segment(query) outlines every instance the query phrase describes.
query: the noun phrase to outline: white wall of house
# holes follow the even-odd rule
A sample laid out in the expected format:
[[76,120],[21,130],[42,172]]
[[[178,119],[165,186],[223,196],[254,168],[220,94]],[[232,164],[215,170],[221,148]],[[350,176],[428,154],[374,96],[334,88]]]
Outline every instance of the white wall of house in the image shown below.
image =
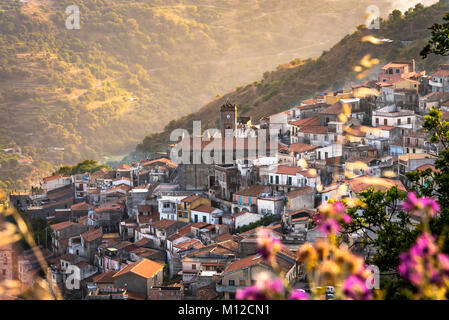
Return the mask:
[[177,206],[185,196],[162,196],[157,200],[158,202],[158,210],[160,215],[160,219],[177,220],[177,214],[176,210]]
[[218,209],[216,210],[215,210],[211,213],[193,210],[191,210],[191,218],[192,222],[205,222],[209,224],[213,223],[213,217],[216,215],[220,215],[218,214],[223,213],[223,211],[219,209]]
[[283,211],[284,203],[282,199],[264,198],[258,198],[257,205],[258,209],[258,213],[263,215],[272,214],[279,214]]
[[261,218],[262,220],[262,215],[261,215],[254,213],[247,212],[243,214],[236,217],[235,218],[235,228],[236,228],[247,225],[251,223],[259,221]]
[[72,178],[70,177],[62,177],[55,179],[45,182],[42,186],[43,189],[48,192],[49,191],[62,187],[63,187],[72,183]]
[[342,145],[340,144],[333,144],[328,146],[320,148],[315,150],[316,159],[319,160],[325,160],[327,154],[327,158],[330,158],[341,157],[343,153],[342,152]]

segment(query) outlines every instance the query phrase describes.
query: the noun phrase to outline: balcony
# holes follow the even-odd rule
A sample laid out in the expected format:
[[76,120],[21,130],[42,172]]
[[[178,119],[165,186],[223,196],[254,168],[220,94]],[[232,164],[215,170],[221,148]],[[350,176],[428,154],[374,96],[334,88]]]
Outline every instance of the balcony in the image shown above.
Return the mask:
[[432,86],[438,87],[441,88],[443,87],[443,84],[432,80],[429,80],[429,85]]

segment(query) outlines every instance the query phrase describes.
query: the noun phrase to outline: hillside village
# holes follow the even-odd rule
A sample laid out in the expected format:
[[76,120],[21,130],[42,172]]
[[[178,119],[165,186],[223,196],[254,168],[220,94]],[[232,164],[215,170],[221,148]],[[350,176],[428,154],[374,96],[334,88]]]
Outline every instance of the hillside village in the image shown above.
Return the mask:
[[[229,101],[221,107],[221,136],[232,135],[233,162],[225,164],[176,164],[168,155],[179,144],[167,141],[167,153],[161,153],[153,159],[121,165],[115,170],[102,169],[96,172],[69,176],[54,175],[43,178],[38,191],[9,194],[11,203],[31,219],[38,217],[51,225],[51,239],[40,245],[53,277],[66,298],[78,299],[189,300],[235,299],[236,289],[253,283],[258,273],[272,269],[257,253],[257,234],[263,228],[285,245],[276,258],[288,281],[295,288],[304,288],[305,272],[296,259],[296,250],[306,242],[313,243],[324,235],[314,226],[313,219],[319,205],[337,197],[355,198],[361,191],[371,188],[384,191],[393,187],[405,192],[409,186],[406,176],[408,172],[420,170],[435,170],[434,163],[440,146],[429,142],[429,138],[422,128],[424,117],[434,105],[442,110],[444,119],[449,119],[449,65],[442,65],[429,74],[423,70],[417,70],[413,61],[391,61],[382,67],[377,79],[355,84],[350,89],[323,92],[286,111],[256,119],[238,116],[238,107]],[[0,279],[19,279],[25,287],[31,283],[38,267],[28,251],[17,255],[12,247],[4,250],[5,263],[0,262]],[[268,155],[251,157],[248,140],[259,129],[275,130],[278,138],[277,148]],[[352,234],[345,240],[356,255],[370,255],[370,248],[361,245],[361,234]],[[80,288],[68,288],[67,281],[74,271]],[[201,137],[188,137],[179,143],[190,142]],[[13,268],[13,261],[19,261],[19,270]],[[209,143],[200,143],[201,150]],[[221,139],[216,136],[208,141]]]

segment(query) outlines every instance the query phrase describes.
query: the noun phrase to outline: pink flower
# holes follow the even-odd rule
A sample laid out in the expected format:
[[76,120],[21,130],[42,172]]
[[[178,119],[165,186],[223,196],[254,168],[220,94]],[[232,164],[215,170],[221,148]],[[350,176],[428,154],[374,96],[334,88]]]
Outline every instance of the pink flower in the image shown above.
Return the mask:
[[352,220],[352,219],[349,215],[345,214],[343,217],[343,220],[345,224],[349,224]]
[[248,287],[244,289],[237,289],[236,296],[236,300],[266,300],[275,299],[281,297],[284,293],[284,287],[281,279],[277,279],[269,280],[262,280],[258,281],[255,285]]
[[338,223],[336,219],[329,219],[319,223],[318,227],[320,231],[326,235],[332,234],[336,234],[340,229],[340,225]]
[[268,232],[265,230],[263,230],[258,233],[257,243],[258,241],[258,248],[257,252],[266,260],[270,260],[275,259],[276,254],[283,248],[282,244],[280,240],[274,237]]
[[309,296],[308,295],[305,291],[301,290],[297,289],[299,290],[295,290],[290,293],[289,300],[309,300]]
[[340,229],[340,224],[348,224],[353,220],[349,215],[345,213],[345,207],[341,201],[337,201],[332,203],[327,203],[320,205],[319,210],[320,211],[316,216],[315,214],[314,220],[318,226],[319,230],[320,230],[326,235],[333,234],[337,233]]
[[428,233],[423,233],[417,240],[416,242],[411,248],[410,252],[412,256],[417,256],[421,258],[425,258],[431,255],[433,255],[438,251],[438,247],[435,243],[435,237],[431,235]]
[[371,298],[371,292],[366,285],[366,279],[362,279],[361,277],[354,275],[352,275],[347,278],[343,284],[343,292],[345,296],[351,299],[358,300],[367,300]]
[[417,216],[421,216],[426,213],[429,217],[435,217],[438,212],[440,211],[440,207],[437,201],[427,197],[418,198],[414,192],[410,192],[407,197],[407,198],[402,205],[402,209],[409,212],[413,215]]
[[345,210],[343,203],[341,201],[337,201],[332,204],[333,207],[334,213],[338,214],[342,214],[346,211]]

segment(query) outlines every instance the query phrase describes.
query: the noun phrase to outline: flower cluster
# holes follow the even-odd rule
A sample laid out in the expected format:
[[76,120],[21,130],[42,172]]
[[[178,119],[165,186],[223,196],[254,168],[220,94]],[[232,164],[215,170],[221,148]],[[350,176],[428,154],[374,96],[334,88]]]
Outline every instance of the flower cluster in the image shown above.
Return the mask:
[[282,244],[279,239],[274,237],[265,229],[261,229],[258,233],[258,253],[266,260],[271,262],[275,260],[276,254],[283,248]]
[[278,299],[299,300],[308,300],[309,298],[308,294],[302,290],[293,290],[289,293],[285,286],[280,278],[272,278],[267,274],[262,274],[262,276],[258,279],[254,285],[247,287],[243,289],[237,289],[236,298],[239,300],[274,300]]
[[315,222],[317,223],[318,227],[325,235],[336,234],[340,229],[340,224],[349,224],[353,219],[345,212],[345,208],[342,202],[337,201],[335,202],[322,204],[319,208],[319,213],[314,218]]
[[243,289],[237,289],[236,296],[237,300],[266,300],[283,299],[285,294],[284,286],[281,279],[262,278],[256,281],[254,285],[247,287]]
[[[435,237],[426,232],[419,237],[414,245],[410,248],[409,252],[403,253],[400,256],[399,272],[401,276],[418,288],[422,294],[430,298],[428,293],[444,293],[449,283],[449,256],[445,254],[441,253],[435,241]],[[442,291],[438,289],[443,289]]]
[[418,217],[431,217],[429,218],[435,217],[438,212],[440,211],[440,207],[437,201],[427,197],[418,198],[414,192],[410,192],[407,197],[407,198],[402,205],[402,209],[409,212],[412,215]]
[[305,244],[299,249],[297,258],[299,262],[303,263],[308,272],[309,278],[316,279],[315,285],[320,287],[327,286],[338,286],[343,282],[343,286],[341,294],[343,298],[354,299],[371,299],[372,293],[368,286],[369,279],[373,273],[364,265],[364,260],[352,254],[346,249],[337,247],[333,245],[328,241],[324,240],[317,240],[314,246],[310,244]]

